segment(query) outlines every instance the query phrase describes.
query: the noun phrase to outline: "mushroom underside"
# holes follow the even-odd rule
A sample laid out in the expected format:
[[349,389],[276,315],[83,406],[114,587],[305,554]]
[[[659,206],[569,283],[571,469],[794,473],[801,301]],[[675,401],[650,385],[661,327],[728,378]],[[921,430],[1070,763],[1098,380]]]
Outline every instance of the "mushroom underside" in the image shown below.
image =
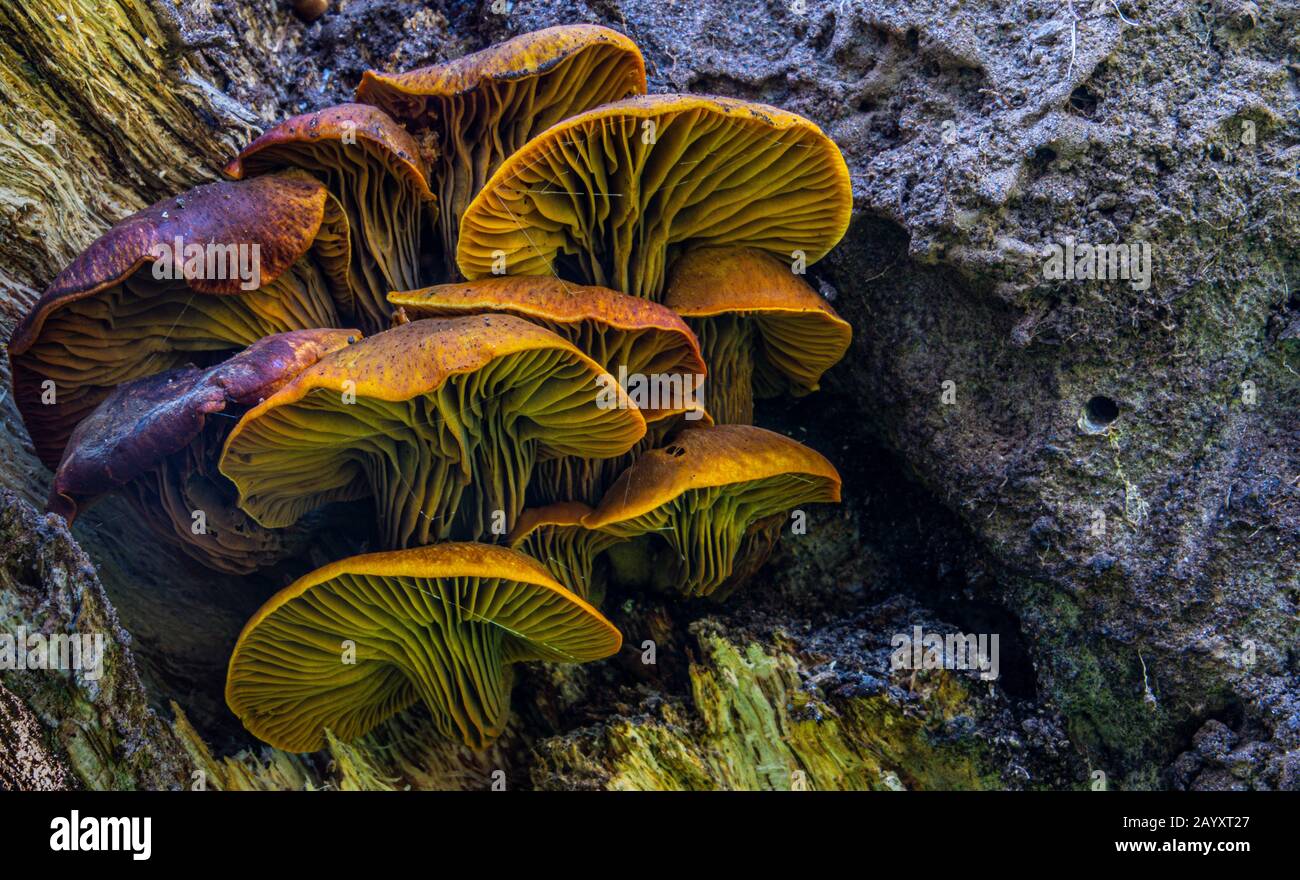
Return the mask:
[[[391,294],[389,303],[400,304],[412,318],[440,318],[501,313],[527,320],[552,332],[571,343],[603,367],[613,377],[626,377],[626,391],[650,423],[695,406],[703,392],[704,367],[698,345],[684,321],[679,329],[645,324],[638,326],[616,325],[606,319],[557,317],[532,303],[518,305],[507,296],[494,300],[490,290],[480,298],[469,304],[443,300],[419,291]],[[568,295],[581,302],[587,288],[576,285]]]
[[756,364],[755,349],[759,335],[754,324],[741,313],[726,313],[715,317],[686,319],[699,340],[709,374],[707,408],[717,424],[753,424],[753,404],[759,374],[765,372]]
[[437,215],[448,278],[455,274],[455,255],[461,217],[470,202],[505,159],[539,133],[575,113],[627,96],[626,55],[619,50],[603,51],[599,47],[568,56],[541,75],[487,80],[469,92],[452,95],[416,95],[387,91],[383,103],[405,120],[416,133],[436,122],[439,151],[433,166],[434,187],[438,196]]
[[206,567],[237,575],[246,575],[281,562],[306,548],[310,532],[307,528],[265,529],[237,507],[235,493],[226,479],[216,472],[200,441],[196,442],[180,454],[166,458],[158,467],[130,482],[123,489],[123,494],[141,521],[157,535]]
[[543,564],[557,580],[586,601],[599,606],[604,595],[606,582],[602,554],[621,540],[607,532],[587,529],[580,525],[548,524],[535,529],[512,546]]
[[[182,281],[154,279],[147,265],[122,284],[68,305],[49,316],[37,341],[15,360],[15,394],[42,459],[54,467],[73,429],[120,384],[190,363],[214,362],[269,335],[294,330],[336,326],[338,321],[325,278],[312,262],[300,259],[288,272],[254,290],[230,295],[197,294]],[[53,398],[48,397],[45,381],[53,381]]]
[[825,332],[825,323],[819,315],[798,315],[737,311],[706,317],[685,319],[697,336],[708,367],[708,410],[718,424],[753,424],[753,400],[788,394],[796,398],[818,390],[824,366],[835,363],[843,354],[843,345],[838,338]]
[[660,299],[666,269],[682,246],[748,245],[784,257],[801,248],[820,253],[838,207],[826,195],[836,187],[835,169],[795,136],[764,125],[740,125],[731,118],[696,108],[646,117],[631,115],[601,115],[551,136],[543,135],[517,155],[465,214],[457,253],[461,269],[470,278],[492,275],[495,251],[503,251],[509,275],[553,274],[655,300]]
[[602,422],[600,409],[591,405],[593,378],[588,368],[557,349],[533,349],[498,359],[475,372],[454,376],[434,392],[404,401],[387,401],[358,396],[354,403],[342,403],[340,393],[317,388],[295,404],[274,408],[248,424],[227,453],[224,472],[239,484],[247,477],[252,490],[244,492],[241,505],[265,526],[278,527],[292,523],[309,510],[328,502],[371,497],[375,503],[385,547],[402,548],[450,539],[467,540],[508,535],[525,503],[525,493],[537,457],[549,455],[547,438],[562,433],[587,444],[588,455],[614,455],[626,449],[619,426]]
[[750,554],[763,545],[750,535],[751,526],[762,520],[768,521],[769,527],[773,517],[803,503],[834,500],[834,494],[822,481],[812,480],[800,474],[785,474],[752,481],[689,490],[643,514],[602,526],[604,530],[620,538],[634,539],[651,534],[666,543],[671,552],[667,554],[674,588],[686,596],[699,597],[713,595],[733,577],[738,561],[745,562]]
[[[420,699],[429,707],[435,728],[443,735],[482,749],[500,734],[508,720],[512,662],[539,659],[572,662],[581,651],[573,645],[582,611],[574,605],[551,602],[533,587],[506,579],[466,577],[421,578],[343,574],[316,586],[263,618],[241,643],[232,664],[228,687],[233,707],[251,731],[263,739],[289,751],[314,751],[324,746],[326,728],[345,741],[353,740]],[[346,642],[355,647],[355,663],[345,662]]]
[[[391,310],[385,299],[389,291],[419,287],[423,221],[427,209],[417,189],[409,183],[409,170],[399,167],[390,154],[378,149],[370,149],[364,141],[348,149],[340,149],[332,142],[279,144],[274,151],[274,163],[306,170],[321,179],[348,220],[351,260],[349,271],[353,298],[343,306],[344,317],[360,321],[362,331],[372,334],[388,327]],[[257,157],[258,165],[271,161],[267,158]],[[247,165],[257,167],[252,158]]]
[[576,501],[595,507],[615,481],[645,453],[660,446],[682,427],[699,424],[701,420],[689,420],[684,413],[676,413],[648,423],[646,433],[633,447],[623,454],[599,459],[580,456],[555,456],[537,463],[528,490],[529,506],[540,507],[567,501]]

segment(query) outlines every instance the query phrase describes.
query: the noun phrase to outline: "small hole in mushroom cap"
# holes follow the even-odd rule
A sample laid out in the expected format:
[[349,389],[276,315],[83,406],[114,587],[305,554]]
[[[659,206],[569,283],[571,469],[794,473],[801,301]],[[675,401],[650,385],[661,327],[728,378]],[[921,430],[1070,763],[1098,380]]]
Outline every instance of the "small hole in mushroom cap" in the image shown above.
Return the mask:
[[1079,427],[1084,431],[1091,434],[1104,433],[1110,425],[1116,421],[1121,413],[1118,403],[1110,397],[1098,395],[1090,398],[1085,405],[1079,420]]
[[670,445],[663,450],[672,457],[679,457],[685,454],[685,449],[677,445]]

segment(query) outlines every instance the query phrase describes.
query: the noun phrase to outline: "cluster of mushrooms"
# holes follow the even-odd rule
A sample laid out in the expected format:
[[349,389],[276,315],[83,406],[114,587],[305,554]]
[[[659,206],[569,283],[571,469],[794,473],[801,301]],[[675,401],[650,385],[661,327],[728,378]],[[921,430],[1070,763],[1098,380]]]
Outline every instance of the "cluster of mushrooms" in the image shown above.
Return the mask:
[[[224,169],[228,178],[167,199],[118,223],[62,271],[11,337],[14,394],[41,460],[55,472],[48,507],[69,521],[106,492],[121,493],[156,534],[213,569],[244,575],[315,546],[322,510],[354,502],[353,520],[385,551],[338,559],[272,596],[241,631],[229,665],[225,699],[247,728],[267,743],[296,753],[323,748],[326,731],[350,741],[418,701],[426,705],[440,734],[482,749],[500,735],[508,719],[513,663],[532,660],[584,663],[617,653],[622,635],[597,609],[608,586],[668,589],[689,597],[724,597],[759,569],[800,504],[839,501],[840,476],[824,457],[781,434],[751,426],[754,397],[809,393],[849,346],[850,328],[800,275],[844,235],[851,211],[848,173],[837,147],[810,121],[768,106],[717,97],[647,93],[643,58],[631,40],[603,27],[576,24],[526,34],[458,60],[395,75],[367,72],[352,103],[285,120],[254,141]],[[613,375],[641,377],[665,394],[634,393]],[[251,248],[258,261],[254,274],[227,271]],[[682,392],[706,377],[703,401]]]

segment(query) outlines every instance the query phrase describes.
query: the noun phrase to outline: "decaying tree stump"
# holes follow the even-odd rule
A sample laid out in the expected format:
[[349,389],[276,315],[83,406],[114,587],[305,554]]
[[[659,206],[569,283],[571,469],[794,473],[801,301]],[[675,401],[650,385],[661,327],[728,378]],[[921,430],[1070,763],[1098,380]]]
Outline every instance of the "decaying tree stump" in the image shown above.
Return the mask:
[[[1126,19],[1105,9],[1071,24],[1055,0],[1021,3],[1015,22],[992,4],[953,18],[943,2],[812,3],[804,16],[763,0],[667,4],[652,0],[531,0],[503,18],[482,3],[343,0],[310,26],[277,0],[0,0],[0,326],[6,334],[59,269],[112,222],[158,199],[211,179],[236,150],[271,120],[346,99],[366,66],[397,69],[457,56],[507,34],[580,19],[625,29],[645,50],[652,89],[715,92],[778,104],[813,118],[842,146],[854,176],[856,217],[848,239],[813,275],[855,327],[855,348],[815,397],[759,415],[824,449],[846,473],[844,509],[815,515],[808,540],[786,545],[754,591],[719,609],[628,597],[610,610],[629,647],[600,671],[539,668],[524,673],[511,731],[483,756],[430,740],[417,711],[360,742],[299,758],[252,744],[220,702],[224,664],[242,621],[293,573],[221,579],[153,543],[120,502],[106,501],[77,522],[76,539],[41,509],[48,483],[0,375],[0,629],[104,633],[109,645],[102,679],[33,670],[0,670],[0,787],[314,788],[491,787],[1084,787],[1097,776],[1128,787],[1300,788],[1300,695],[1295,650],[1300,530],[1300,184],[1299,11],[1286,5],[1244,16],[1236,3],[1125,3]],[[892,635],[919,623],[937,631],[1002,631],[1007,676],[995,686],[960,673],[890,674],[886,650]],[[1065,285],[1043,277],[1040,249],[1065,238],[1154,242],[1153,287]],[[1094,433],[1077,424],[1095,396],[1120,416]],[[643,641],[657,644],[658,663],[641,662]]]

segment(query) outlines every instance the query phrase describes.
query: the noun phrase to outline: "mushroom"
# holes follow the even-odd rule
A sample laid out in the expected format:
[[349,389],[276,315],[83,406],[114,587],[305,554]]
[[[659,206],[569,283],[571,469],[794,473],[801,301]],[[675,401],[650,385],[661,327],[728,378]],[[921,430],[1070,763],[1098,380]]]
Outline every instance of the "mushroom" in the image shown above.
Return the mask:
[[292,0],[291,4],[298,15],[304,22],[309,23],[313,22],[322,16],[329,9],[329,0]]
[[241,507],[265,527],[287,527],[308,511],[334,501],[374,498],[385,546],[394,549],[446,539],[476,540],[490,533],[504,539],[524,506],[526,486],[538,457],[569,455],[599,458],[625,453],[646,431],[643,417],[618,388],[614,406],[600,406],[602,368],[558,335],[511,315],[415,321],[368,338],[321,360],[249,412],[235,426],[222,453],[221,471],[238,486]]
[[619,456],[602,459],[585,458],[573,456],[552,458],[538,463],[529,490],[529,503],[535,506],[543,506],[564,501],[580,501],[589,505],[598,505],[610,486],[645,452],[662,446],[680,431],[687,428],[712,426],[714,422],[709,412],[697,404],[688,411],[674,413],[665,418],[648,421],[645,435],[630,450]]
[[[136,514],[159,535],[210,568],[242,575],[275,563],[297,549],[297,536],[263,529],[236,508],[234,488],[217,472],[215,455],[231,422],[210,423],[207,416],[257,404],[302,370],[357,338],[357,330],[300,330],[266,337],[228,360],[207,369],[186,366],[119,384],[74,431],[53,479],[47,510],[63,517],[71,526],[80,512],[105,493],[123,489]],[[202,528],[196,528],[195,513],[202,513]]]
[[575,113],[646,91],[645,64],[634,42],[615,31],[588,23],[552,27],[524,34],[453,61],[396,74],[366,71],[356,93],[356,100],[380,106],[418,135],[430,138],[435,187],[439,196],[440,226],[447,269],[451,274],[461,214],[500,164],[535,135]]
[[746,530],[736,553],[731,574],[710,596],[714,600],[723,601],[752,578],[767,561],[779,540],[782,529],[788,520],[788,513],[780,512],[753,522]]
[[347,296],[348,235],[346,217],[331,208],[325,186],[305,175],[296,173],[205,185],[160,202],[118,223],[67,265],[13,332],[8,346],[15,397],[40,459],[53,470],[74,427],[121,383],[193,362],[211,363],[270,334],[309,328],[338,326],[336,299]]
[[659,301],[666,270],[682,250],[694,246],[748,246],[809,264],[823,257],[842,237],[850,219],[851,191],[847,167],[836,145],[812,122],[774,107],[726,98],[671,94],[630,98],[582,113],[545,130],[504,162],[464,212],[457,252],[458,265],[467,279],[497,274],[560,276]]
[[587,528],[583,523],[584,518],[592,513],[592,507],[580,502],[559,502],[542,507],[526,509],[519,517],[507,543],[510,548],[523,552],[544,565],[554,577],[583,599],[599,606],[605,591],[605,573],[596,567],[601,554],[620,540],[609,533]]
[[622,384],[649,423],[689,410],[697,404],[706,368],[697,339],[685,322],[671,309],[602,287],[572,284],[551,276],[507,276],[432,286],[426,289],[391,293],[387,299],[411,318],[448,317],[499,312],[514,315],[545,327],[568,340],[603,367]]
[[687,320],[700,339],[712,378],[709,410],[718,423],[751,424],[754,397],[774,397],[785,392],[799,397],[818,390],[821,375],[843,357],[851,341],[852,326],[838,316],[830,304],[783,263],[760,250],[744,248],[704,248],[687,251],[673,266],[663,302]]
[[[551,276],[506,276],[441,285],[415,291],[391,293],[388,300],[413,318],[503,311],[536,322],[569,340],[606,369],[633,401],[651,426],[683,413],[692,423],[704,416],[701,404],[706,367],[692,330],[669,308],[601,287],[572,284]],[[565,456],[538,462],[529,492],[530,502],[538,506],[568,500],[597,503],[610,483],[632,460],[626,456],[608,459]],[[664,436],[652,429],[647,438]],[[651,448],[644,438],[638,447]]]
[[584,525],[626,540],[639,539],[638,548],[652,553],[666,546],[673,551],[662,563],[656,558],[644,563],[645,571],[665,573],[672,581],[672,588],[689,597],[707,596],[736,588],[738,563],[742,573],[757,567],[741,555],[758,552],[772,532],[773,517],[810,502],[839,502],[840,478],[834,467],[818,453],[781,434],[750,426],[720,425],[715,427],[684,429],[666,447],[643,454],[610,488],[595,511],[583,519]]
[[391,716],[421,700],[428,708],[436,730],[473,748],[484,749],[502,733],[508,719],[513,664],[526,661],[585,662],[611,656],[621,647],[621,633],[589,604],[562,586],[537,561],[504,547],[465,542],[349,557],[310,573],[273,596],[246,624],[231,655],[225,701],[250,732],[269,744],[293,753],[323,749],[326,729],[346,742],[360,737]]
[[251,177],[284,168],[301,168],[323,181],[348,217],[351,236],[351,281],[355,299],[340,309],[346,318],[357,321],[368,334],[387,328],[390,314],[384,299],[389,290],[419,287],[422,231],[427,204],[434,198],[428,186],[426,166],[414,138],[380,109],[364,104],[345,104],[284,120],[248,145],[223,171],[234,180]]

